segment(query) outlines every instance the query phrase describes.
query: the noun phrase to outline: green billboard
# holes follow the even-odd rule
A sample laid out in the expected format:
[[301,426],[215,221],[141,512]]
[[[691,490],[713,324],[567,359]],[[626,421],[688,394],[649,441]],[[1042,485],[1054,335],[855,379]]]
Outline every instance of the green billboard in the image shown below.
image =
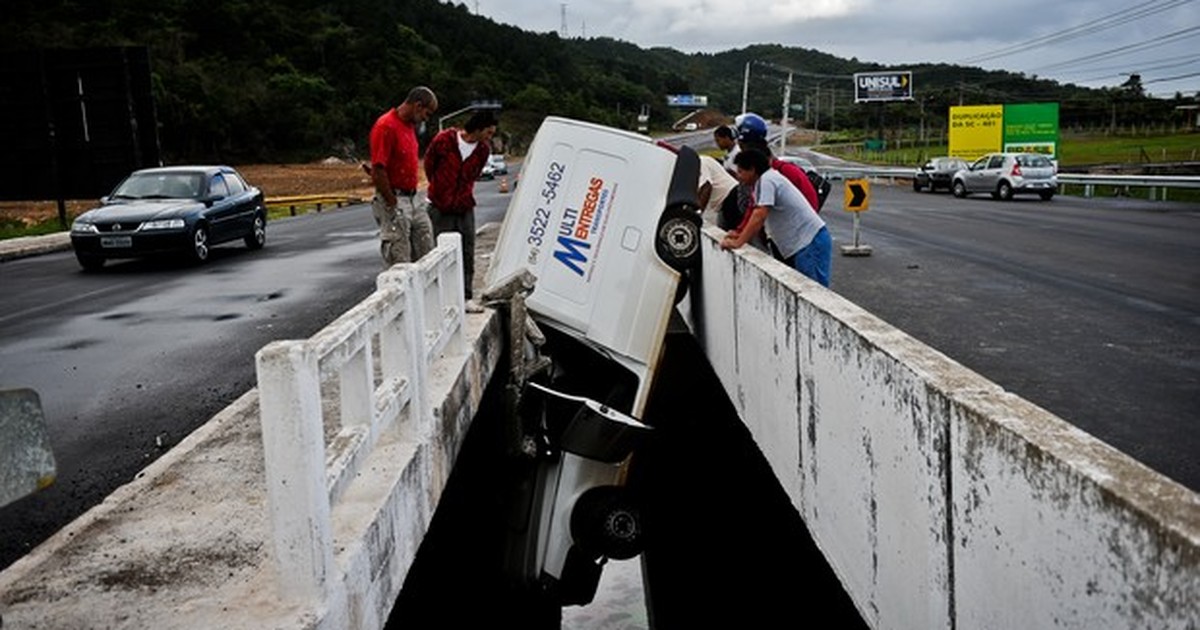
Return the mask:
[[1037,103],[1005,105],[1003,116],[1003,150],[1007,152],[1034,152],[1044,154],[1052,158],[1056,156],[1059,137],[1059,103]]
[[1059,136],[1059,103],[1032,103],[1027,104],[952,106],[949,113],[949,155],[972,160],[986,153],[1003,151],[1008,152],[1036,152],[1056,159]]

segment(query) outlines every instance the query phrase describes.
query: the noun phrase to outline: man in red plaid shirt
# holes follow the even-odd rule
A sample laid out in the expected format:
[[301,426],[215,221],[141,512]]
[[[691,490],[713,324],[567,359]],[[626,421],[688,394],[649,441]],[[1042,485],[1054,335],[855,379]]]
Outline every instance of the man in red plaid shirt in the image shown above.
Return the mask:
[[469,311],[476,312],[480,309],[472,299],[472,286],[474,271],[475,209],[474,185],[491,153],[491,141],[498,123],[490,110],[481,110],[472,115],[461,129],[452,127],[439,132],[429,144],[424,157],[424,168],[428,183],[426,209],[432,223],[435,236],[445,232],[455,231],[461,233],[463,250],[464,289]]

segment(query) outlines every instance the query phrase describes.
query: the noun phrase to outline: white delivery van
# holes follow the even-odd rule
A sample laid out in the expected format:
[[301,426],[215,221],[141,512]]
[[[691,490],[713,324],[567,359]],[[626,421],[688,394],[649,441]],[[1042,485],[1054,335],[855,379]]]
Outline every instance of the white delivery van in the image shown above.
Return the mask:
[[696,199],[700,158],[691,148],[669,149],[645,136],[584,122],[550,116],[540,126],[522,167],[521,181],[510,202],[486,278],[489,290],[524,271],[536,278],[524,305],[546,338],[542,351],[550,366],[522,387],[517,414],[528,438],[538,445],[530,459],[527,483],[512,526],[508,568],[514,577],[555,597],[561,604],[584,604],[592,599],[604,560],[631,558],[640,553],[641,525],[635,499],[623,490],[623,471],[638,444],[652,435],[652,428],[641,422],[684,271],[699,264],[700,217]]

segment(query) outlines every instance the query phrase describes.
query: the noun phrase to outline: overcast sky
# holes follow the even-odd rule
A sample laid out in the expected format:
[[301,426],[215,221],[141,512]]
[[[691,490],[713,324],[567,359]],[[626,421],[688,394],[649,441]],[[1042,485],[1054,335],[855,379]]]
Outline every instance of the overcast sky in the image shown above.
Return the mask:
[[1013,71],[1093,87],[1122,84],[1131,73],[1139,73],[1148,93],[1168,97],[1178,91],[1190,96],[1200,91],[1200,2],[1193,0],[770,0],[746,3],[732,0],[462,0],[467,8],[491,19],[534,32],[561,32],[564,18],[568,37],[610,37],[646,47],[663,46],[686,52],[716,52],[758,44],[776,44],[814,49],[841,57],[896,66],[925,62],[941,62]]

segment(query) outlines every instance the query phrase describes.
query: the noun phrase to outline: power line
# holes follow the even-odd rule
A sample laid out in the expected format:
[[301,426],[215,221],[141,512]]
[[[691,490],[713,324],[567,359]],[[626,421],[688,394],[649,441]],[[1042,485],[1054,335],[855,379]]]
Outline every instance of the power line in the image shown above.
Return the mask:
[[1060,69],[1081,64],[1085,65],[1101,59],[1117,55],[1164,45],[1199,34],[1200,26],[1194,26],[1142,42],[1119,47],[1102,52],[1084,56],[1034,69],[1033,72],[1040,72],[1053,69]]
[[971,64],[1007,56],[1052,44],[1059,43],[1119,26],[1187,4],[1193,0],[1151,0],[1141,4],[1065,29],[990,52],[964,59],[960,63]]

